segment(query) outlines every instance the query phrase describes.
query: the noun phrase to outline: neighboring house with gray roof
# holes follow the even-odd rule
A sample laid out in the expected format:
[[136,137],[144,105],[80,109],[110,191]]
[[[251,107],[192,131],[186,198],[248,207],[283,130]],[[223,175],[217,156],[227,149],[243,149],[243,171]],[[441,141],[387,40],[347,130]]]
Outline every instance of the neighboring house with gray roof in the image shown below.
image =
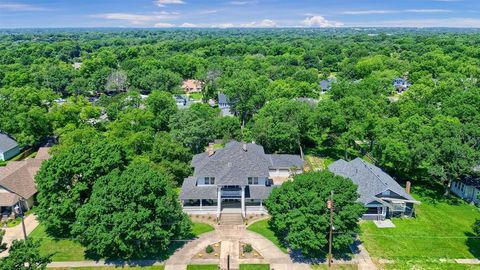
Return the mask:
[[233,104],[230,100],[227,95],[226,95],[222,92],[218,92],[217,99],[218,103],[218,107],[220,108],[222,117],[223,116],[232,116],[233,114],[231,111],[231,105]]
[[18,144],[13,138],[6,134],[0,132],[0,161],[5,161],[10,159],[20,153],[20,148]]
[[450,190],[455,194],[465,200],[471,202],[480,206],[480,163],[472,168],[472,173],[473,174],[461,177],[458,181],[453,181],[451,187],[450,185]]
[[192,160],[192,166],[194,170],[194,175],[183,180],[180,196],[185,211],[189,213],[207,213],[216,214],[218,218],[224,211],[236,212],[241,213],[244,218],[247,213],[258,212],[264,212],[263,203],[275,186],[273,177],[280,177],[287,178],[294,174],[303,172],[304,161],[298,155],[265,154],[263,147],[254,143],[243,143],[235,141],[231,141],[222,148],[214,151],[213,144],[209,144],[208,151],[194,156]]
[[417,201],[390,176],[379,168],[359,158],[357,158],[349,162],[342,159],[335,162],[329,165],[328,169],[336,175],[351,179],[354,184],[358,186],[357,192],[360,196],[357,202],[361,202],[368,209],[362,218],[367,219],[381,220],[395,216],[410,216],[414,215],[414,204],[421,203]]

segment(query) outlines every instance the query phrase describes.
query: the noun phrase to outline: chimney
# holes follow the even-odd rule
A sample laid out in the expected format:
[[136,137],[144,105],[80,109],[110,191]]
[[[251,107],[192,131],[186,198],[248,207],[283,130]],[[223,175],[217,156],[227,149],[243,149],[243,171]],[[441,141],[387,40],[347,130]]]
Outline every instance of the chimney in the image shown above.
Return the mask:
[[411,186],[411,182],[409,181],[406,182],[406,186],[405,190],[407,194],[410,194]]
[[247,145],[244,141],[242,147],[244,152],[245,151],[246,153],[247,149]]
[[212,156],[215,152],[214,147],[214,143],[209,143],[208,148],[208,156]]

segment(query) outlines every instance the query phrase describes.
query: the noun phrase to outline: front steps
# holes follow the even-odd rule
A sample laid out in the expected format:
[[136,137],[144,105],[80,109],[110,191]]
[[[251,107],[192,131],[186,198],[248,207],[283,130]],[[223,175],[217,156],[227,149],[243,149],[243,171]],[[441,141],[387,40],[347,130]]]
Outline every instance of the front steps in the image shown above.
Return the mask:
[[219,225],[243,225],[243,219],[241,214],[237,213],[223,213],[220,218]]

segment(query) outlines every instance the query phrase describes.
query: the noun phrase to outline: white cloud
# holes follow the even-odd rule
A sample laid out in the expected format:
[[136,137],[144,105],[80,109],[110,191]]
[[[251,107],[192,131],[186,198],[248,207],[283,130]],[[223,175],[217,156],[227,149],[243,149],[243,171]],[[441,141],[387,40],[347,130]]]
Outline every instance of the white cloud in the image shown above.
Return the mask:
[[443,9],[407,9],[403,10],[349,10],[340,12],[339,14],[350,15],[364,15],[381,14],[404,13],[445,13],[452,12],[451,10]]
[[143,25],[150,22],[167,19],[175,18],[176,14],[171,13],[163,11],[162,12],[158,12],[146,14],[124,13],[107,13],[97,14],[91,15],[91,17],[107,19],[112,20],[120,20],[127,21],[134,25]]
[[0,3],[0,10],[9,11],[45,11],[50,10],[50,9],[43,7],[27,4],[11,2],[7,2],[3,3]]
[[190,28],[194,28],[199,26],[198,25],[191,23],[186,23],[188,22],[181,24],[180,27]]
[[161,28],[166,28],[175,27],[175,25],[170,23],[157,23],[153,26]]
[[395,12],[392,10],[354,10],[352,11],[346,11],[340,12],[340,14],[351,15],[362,15],[379,14],[386,14]]
[[208,26],[208,27],[217,28],[231,28],[235,27],[234,24],[230,23],[220,23],[218,24],[213,24]]
[[278,26],[276,22],[270,19],[264,19],[264,20],[257,22],[256,21],[244,24],[241,24],[240,27],[244,27],[259,28],[271,28],[276,27]]
[[258,2],[259,1],[230,1],[229,3],[232,5],[245,5],[254,4]]
[[162,7],[167,6],[165,5],[176,4],[184,4],[186,3],[182,0],[156,0],[155,3],[157,6]]
[[403,11],[406,11],[404,12],[419,13],[446,13],[451,12],[451,10],[441,9],[408,9]]
[[327,20],[322,16],[316,15],[318,16],[307,17],[303,22],[304,25],[310,27],[338,27],[343,25],[343,23],[335,21],[331,21]]
[[480,19],[474,18],[443,18],[441,19],[413,19],[395,20],[381,21],[369,23],[363,23],[355,26],[370,27],[447,27],[470,28],[480,28]]

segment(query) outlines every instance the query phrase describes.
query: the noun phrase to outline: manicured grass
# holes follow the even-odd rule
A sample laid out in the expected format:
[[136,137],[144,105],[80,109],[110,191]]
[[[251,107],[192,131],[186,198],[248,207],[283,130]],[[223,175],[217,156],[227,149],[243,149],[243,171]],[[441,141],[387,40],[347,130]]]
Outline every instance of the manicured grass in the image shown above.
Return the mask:
[[40,250],[41,255],[48,255],[53,254],[52,258],[51,256],[52,261],[81,261],[85,260],[84,254],[85,248],[77,242],[70,240],[56,240],[46,234],[44,227],[40,224],[29,236],[30,238],[35,239],[39,239],[41,243]]
[[289,253],[287,249],[275,235],[273,231],[269,228],[268,221],[267,219],[266,219],[255,222],[246,228],[251,231],[255,232],[263,236],[271,241],[280,249],[285,253]]
[[240,264],[240,270],[270,270],[270,265],[268,264]]
[[[84,253],[85,249],[82,245],[75,241],[71,240],[56,240],[46,234],[44,227],[40,224],[29,236],[33,239],[39,239],[41,243],[40,250],[41,255],[48,255],[53,254],[52,258],[51,256],[52,261],[80,261],[87,260]],[[193,222],[192,231],[195,236],[214,230],[214,228],[209,224]],[[178,243],[173,243],[172,247],[170,252],[172,252],[177,248]],[[160,257],[166,254],[159,254]]]
[[127,266],[123,267],[119,266],[115,266],[95,267],[76,267],[58,268],[48,268],[46,269],[57,270],[114,270],[118,269],[137,270],[162,270],[166,267],[162,266],[153,266],[135,267],[131,267]]
[[204,233],[206,233],[214,230],[214,227],[208,224],[204,223],[197,222],[193,222],[192,229],[192,233],[196,236],[198,236]]
[[384,265],[385,270],[409,270],[413,269],[418,270],[476,270],[480,269],[480,265],[470,265],[460,264],[453,262],[445,262],[423,261],[408,261],[404,262],[399,262],[397,263]]
[[375,226],[373,222],[362,222],[361,227],[363,233],[359,236],[372,257],[381,258],[392,259],[396,261],[403,261],[429,259],[432,260],[443,258],[471,258],[480,257],[480,239],[474,237],[472,233],[472,226],[476,218],[480,218],[480,212],[477,208],[459,200],[446,200],[439,196],[423,196],[415,195],[413,196],[423,203],[416,206],[417,218],[392,219],[397,228],[380,229]]
[[332,264],[332,265],[329,269],[328,265],[313,265],[310,267],[314,270],[356,270],[358,269],[357,265],[344,264],[342,265]]
[[202,93],[200,93],[194,92],[196,93],[191,93],[190,92],[189,97],[195,100],[201,100],[203,97]]
[[219,269],[218,265],[211,265],[207,264],[205,265],[187,265],[187,270],[217,270]]

